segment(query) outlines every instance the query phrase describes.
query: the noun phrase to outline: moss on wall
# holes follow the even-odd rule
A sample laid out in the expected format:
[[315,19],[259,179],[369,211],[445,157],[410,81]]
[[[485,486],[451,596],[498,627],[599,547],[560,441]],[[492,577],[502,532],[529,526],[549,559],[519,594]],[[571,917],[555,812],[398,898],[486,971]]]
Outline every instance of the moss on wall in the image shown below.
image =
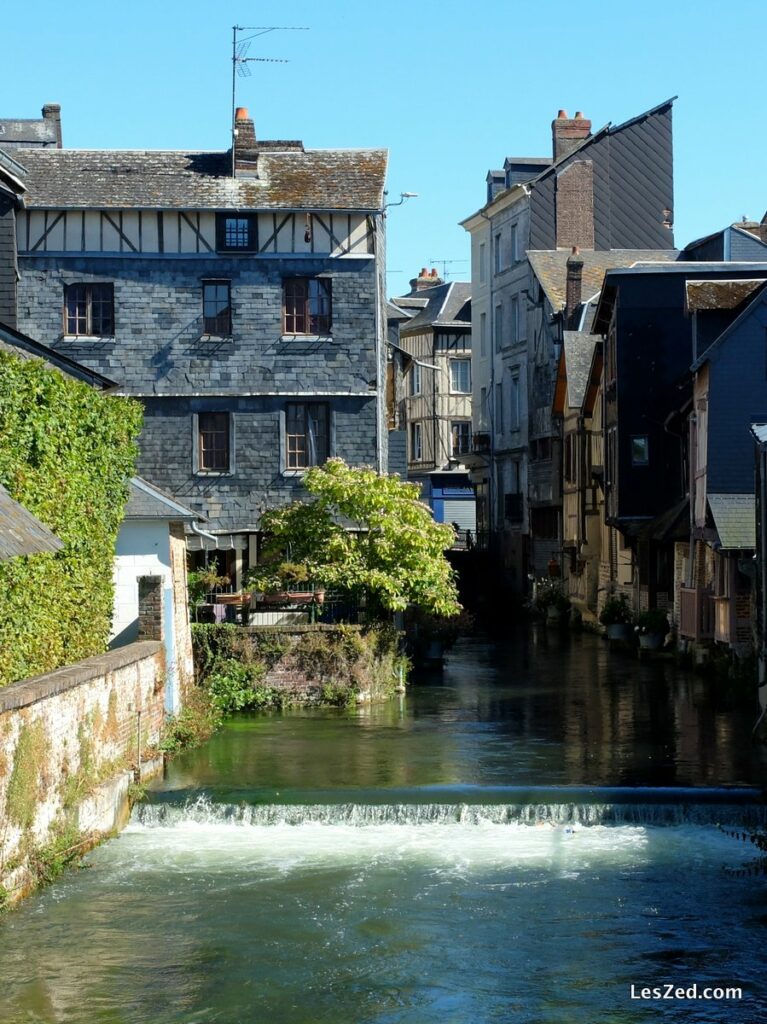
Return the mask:
[[7,789],[5,815],[9,821],[23,830],[28,830],[33,825],[42,790],[46,753],[48,745],[44,724],[39,720],[23,724],[20,731],[13,757],[13,764]]
[[136,441],[141,425],[141,405],[128,398],[106,397],[85,384],[46,367],[41,361],[25,359],[0,351],[0,483],[64,542],[63,551],[11,559],[0,564],[0,684],[42,673],[106,650],[113,607],[112,565],[117,534],[123,514],[137,452]]

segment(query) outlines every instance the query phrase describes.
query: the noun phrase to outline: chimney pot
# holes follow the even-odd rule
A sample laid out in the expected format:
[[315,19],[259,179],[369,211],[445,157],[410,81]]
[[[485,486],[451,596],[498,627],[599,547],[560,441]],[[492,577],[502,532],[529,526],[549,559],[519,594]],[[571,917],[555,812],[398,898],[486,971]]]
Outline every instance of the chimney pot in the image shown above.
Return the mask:
[[249,120],[248,108],[242,107],[237,107],[235,114],[235,121]]
[[582,111],[577,111],[575,115],[575,120],[583,120],[585,119],[583,114]]
[[568,115],[566,110],[564,109],[559,109],[557,116],[557,120],[564,119],[568,119]]

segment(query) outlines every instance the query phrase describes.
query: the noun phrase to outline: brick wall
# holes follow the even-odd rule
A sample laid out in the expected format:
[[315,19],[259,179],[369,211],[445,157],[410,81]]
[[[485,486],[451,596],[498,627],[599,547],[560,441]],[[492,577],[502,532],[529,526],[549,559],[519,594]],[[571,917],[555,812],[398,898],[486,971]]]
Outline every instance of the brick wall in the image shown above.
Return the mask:
[[154,640],[130,645],[41,676],[17,682],[0,689],[0,884],[10,889],[25,883],[25,867],[29,853],[46,844],[62,823],[77,818],[77,804],[105,778],[130,771],[147,749],[158,744],[164,716],[164,661],[162,645]]

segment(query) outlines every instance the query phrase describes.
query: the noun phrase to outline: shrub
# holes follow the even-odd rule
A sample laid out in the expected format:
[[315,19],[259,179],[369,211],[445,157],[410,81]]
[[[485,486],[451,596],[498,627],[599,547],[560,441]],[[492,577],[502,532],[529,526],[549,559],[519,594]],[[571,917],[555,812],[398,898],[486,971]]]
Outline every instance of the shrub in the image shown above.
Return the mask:
[[633,616],[631,609],[625,594],[611,596],[607,599],[599,617],[600,624],[605,625],[631,624]]
[[106,650],[114,600],[112,569],[117,534],[123,516],[137,451],[136,441],[141,425],[141,405],[131,399],[102,395],[89,386],[46,367],[41,361],[25,359],[0,351],[0,483],[64,542],[63,551],[16,558],[0,563],[0,685],[54,669]]
[[665,636],[670,629],[666,611],[664,609],[655,609],[650,609],[640,613],[636,618],[636,627],[639,632],[645,634],[662,634]]

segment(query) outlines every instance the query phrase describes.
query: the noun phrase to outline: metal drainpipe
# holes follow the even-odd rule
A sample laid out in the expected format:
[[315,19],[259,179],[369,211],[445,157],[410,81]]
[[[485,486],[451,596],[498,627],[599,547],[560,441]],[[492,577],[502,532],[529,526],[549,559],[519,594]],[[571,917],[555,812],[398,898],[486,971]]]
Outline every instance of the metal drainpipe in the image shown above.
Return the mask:
[[382,333],[384,329],[384,293],[385,287],[380,264],[380,249],[385,245],[382,241],[379,245],[379,239],[384,233],[384,213],[382,209],[378,217],[377,231],[374,240],[376,251],[376,289],[377,293],[376,312],[376,339],[375,354],[376,368],[375,372],[376,386],[376,466],[378,474],[382,475],[387,469],[384,465],[383,448],[384,411],[382,398],[386,384],[386,367],[385,358],[382,368]]
[[494,410],[495,358],[495,341],[496,333],[494,301],[494,255],[492,249],[493,242],[492,229],[492,219],[482,211],[479,211],[481,217],[486,220],[489,226],[488,268],[489,282],[489,306],[491,330],[489,339],[490,355],[490,371],[489,386],[486,405],[489,439],[489,469],[487,481],[488,507],[488,535],[493,533],[492,526],[495,507],[495,467],[494,456],[495,452],[494,415],[490,415],[490,408]]

